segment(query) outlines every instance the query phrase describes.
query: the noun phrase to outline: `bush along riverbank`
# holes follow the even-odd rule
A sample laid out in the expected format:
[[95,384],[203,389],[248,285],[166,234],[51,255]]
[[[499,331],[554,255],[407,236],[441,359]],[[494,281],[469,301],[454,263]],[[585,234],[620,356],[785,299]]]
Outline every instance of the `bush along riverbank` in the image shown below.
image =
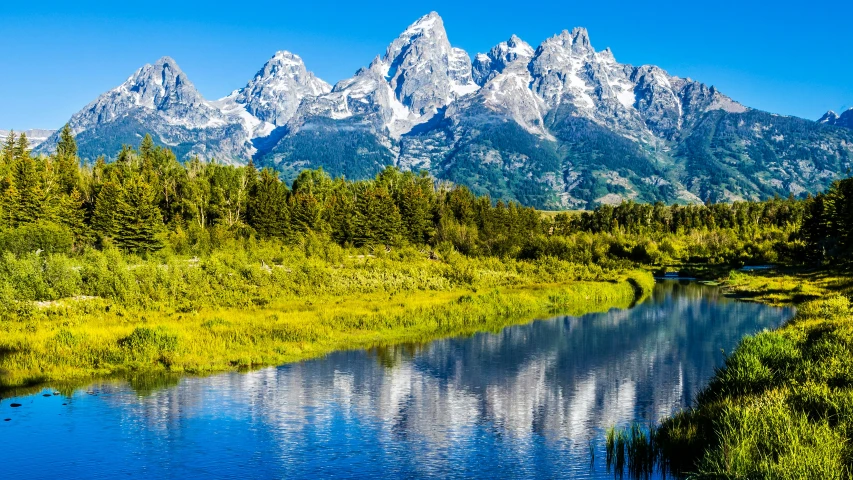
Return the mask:
[[797,274],[734,274],[728,280],[730,288],[739,296],[777,304],[798,302],[797,315],[778,330],[761,332],[743,339],[697,398],[695,405],[663,421],[659,427],[615,430],[608,434],[608,465],[640,477],[654,466],[670,472],[695,478],[738,478],[759,479],[850,478],[853,469],[853,312],[849,296],[853,288],[853,280],[845,273],[810,272]]
[[320,241],[291,246],[275,242],[235,242],[202,258],[162,257],[141,258],[112,249],[92,250],[77,256],[37,254],[0,257],[2,276],[0,328],[0,386],[4,390],[33,384],[84,381],[95,376],[157,372],[203,373],[283,363],[314,357],[336,350],[406,342],[422,342],[441,337],[471,334],[558,313],[574,314],[628,307],[652,291],[654,281],[647,272],[584,266],[550,258],[533,261],[466,257],[451,249],[432,253],[405,247],[388,252],[379,248],[374,255]]

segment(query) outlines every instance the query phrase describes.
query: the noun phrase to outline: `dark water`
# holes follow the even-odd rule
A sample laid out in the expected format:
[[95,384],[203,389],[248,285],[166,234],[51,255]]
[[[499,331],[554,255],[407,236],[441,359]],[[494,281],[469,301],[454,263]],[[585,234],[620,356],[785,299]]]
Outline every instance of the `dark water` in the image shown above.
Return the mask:
[[[654,421],[688,404],[723,360],[722,349],[731,350],[743,335],[780,325],[794,311],[732,301],[712,287],[668,281],[658,285],[652,298],[631,310],[545,320],[467,338],[443,340],[424,345],[335,353],[323,359],[247,373],[234,373],[161,382],[100,382],[66,396],[33,395],[0,401],[0,478],[280,478],[357,477],[612,478],[605,470],[602,437],[607,426]],[[591,463],[590,443],[596,454]]]

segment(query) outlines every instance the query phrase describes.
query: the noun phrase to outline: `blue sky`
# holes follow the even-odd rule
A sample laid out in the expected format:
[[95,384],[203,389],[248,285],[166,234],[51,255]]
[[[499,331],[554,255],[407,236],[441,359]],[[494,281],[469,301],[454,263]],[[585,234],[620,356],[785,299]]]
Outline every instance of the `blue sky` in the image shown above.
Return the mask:
[[633,64],[657,64],[675,75],[690,77],[718,87],[723,92],[749,106],[783,114],[816,118],[829,109],[837,110],[853,105],[853,2],[843,0],[800,2],[785,1],[639,2],[504,1],[320,2],[313,1],[189,2],[150,0],[143,2],[80,2],[7,2],[0,10],[0,129],[58,128],[75,112],[103,92],[120,84],[139,67],[164,55],[172,56],[207,99],[216,99],[244,85],[275,51],[285,49],[301,55],[309,68],[330,84],[347,77],[380,53],[410,23],[433,9],[442,15],[451,42],[473,56],[516,33],[534,46],[553,34],[579,25],[588,28],[595,49],[612,48],[618,61]]

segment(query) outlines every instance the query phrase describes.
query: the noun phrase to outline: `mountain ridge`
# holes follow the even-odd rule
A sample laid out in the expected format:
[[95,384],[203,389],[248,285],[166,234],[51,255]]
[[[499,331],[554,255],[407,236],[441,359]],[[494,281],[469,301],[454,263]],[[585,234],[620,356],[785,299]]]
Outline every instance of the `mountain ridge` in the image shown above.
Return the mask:
[[[254,162],[278,168],[289,179],[302,169],[322,167],[332,174],[355,178],[371,176],[386,165],[428,170],[438,179],[465,184],[476,191],[545,208],[579,208],[628,200],[692,203],[711,200],[759,199],[774,195],[798,195],[817,191],[850,167],[853,156],[853,132],[837,128],[838,119],[828,117],[817,123],[753,110],[722,94],[715,87],[672,75],[656,66],[620,64],[610,49],[594,50],[587,30],[580,27],[554,35],[534,48],[515,35],[473,58],[449,42],[441,17],[435,11],[418,19],[389,44],[384,53],[333,87],[310,73],[298,55],[280,50],[242,88],[219,100],[206,101],[169,56],[141,68],[122,85],[107,92],[72,117],[70,123],[84,155],[113,154],[122,143],[135,143],[148,131],[183,158],[194,156],[234,163]],[[48,153],[57,140],[55,134],[36,151]]]

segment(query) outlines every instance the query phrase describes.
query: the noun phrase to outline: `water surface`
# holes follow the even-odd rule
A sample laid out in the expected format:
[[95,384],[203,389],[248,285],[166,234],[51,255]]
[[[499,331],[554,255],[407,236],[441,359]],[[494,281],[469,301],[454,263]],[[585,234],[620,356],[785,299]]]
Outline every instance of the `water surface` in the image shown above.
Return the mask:
[[164,381],[102,381],[67,396],[45,396],[51,389],[30,396],[4,399],[0,404],[0,463],[3,479],[64,478],[358,478],[362,477],[613,478],[604,468],[603,433],[608,426],[653,422],[689,404],[723,360],[723,350],[730,351],[742,336],[779,325],[793,315],[793,310],[733,301],[714,288],[686,282],[659,282],[651,298],[632,309],[577,317],[560,317],[464,338],[440,340],[428,344],[334,353],[325,358],[251,372]]

